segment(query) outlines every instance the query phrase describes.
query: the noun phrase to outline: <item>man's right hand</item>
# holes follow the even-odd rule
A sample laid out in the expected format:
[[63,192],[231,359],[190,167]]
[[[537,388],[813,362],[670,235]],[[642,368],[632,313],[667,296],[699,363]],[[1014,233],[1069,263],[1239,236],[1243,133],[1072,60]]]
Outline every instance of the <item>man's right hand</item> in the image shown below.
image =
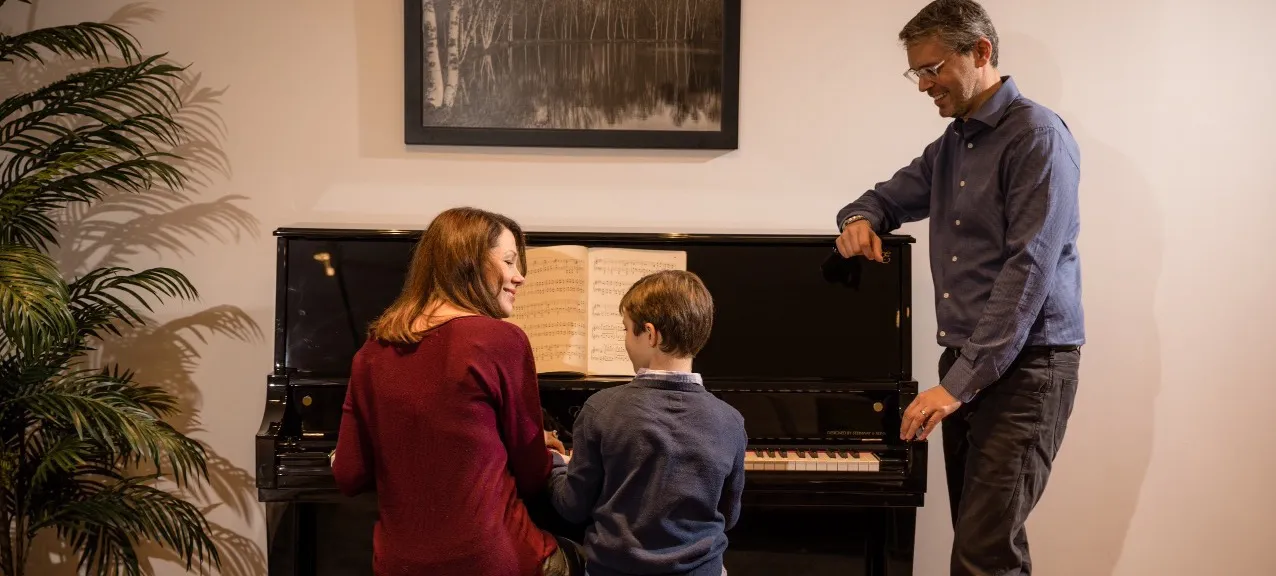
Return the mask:
[[847,258],[857,255],[862,255],[867,259],[879,262],[883,262],[880,237],[872,230],[870,223],[866,220],[858,220],[846,226],[842,233],[836,240],[836,246],[842,257]]

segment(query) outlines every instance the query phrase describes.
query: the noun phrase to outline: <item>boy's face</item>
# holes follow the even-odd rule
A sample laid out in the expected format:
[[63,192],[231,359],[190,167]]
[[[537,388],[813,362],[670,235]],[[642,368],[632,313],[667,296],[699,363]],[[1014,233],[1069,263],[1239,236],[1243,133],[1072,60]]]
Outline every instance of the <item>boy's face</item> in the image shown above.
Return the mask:
[[623,323],[625,335],[625,347],[635,371],[649,367],[656,350],[657,338],[654,328],[649,322],[646,326],[646,330],[639,334],[634,334],[633,322],[627,314],[623,314]]

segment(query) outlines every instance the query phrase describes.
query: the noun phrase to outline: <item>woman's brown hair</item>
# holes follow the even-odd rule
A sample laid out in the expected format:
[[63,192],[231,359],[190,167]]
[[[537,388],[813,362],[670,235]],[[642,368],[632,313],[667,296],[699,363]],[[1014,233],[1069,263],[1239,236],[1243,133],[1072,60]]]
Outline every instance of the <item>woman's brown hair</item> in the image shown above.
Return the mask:
[[498,301],[493,278],[499,275],[490,256],[490,250],[496,246],[504,229],[510,230],[517,243],[519,272],[526,274],[526,248],[524,234],[518,224],[506,216],[471,207],[458,207],[441,212],[423,233],[415,247],[404,285],[399,296],[370,326],[369,336],[384,342],[409,345],[420,340],[421,332],[412,330],[415,320],[423,314],[428,303],[437,300],[445,301],[465,310],[495,318],[503,317]]

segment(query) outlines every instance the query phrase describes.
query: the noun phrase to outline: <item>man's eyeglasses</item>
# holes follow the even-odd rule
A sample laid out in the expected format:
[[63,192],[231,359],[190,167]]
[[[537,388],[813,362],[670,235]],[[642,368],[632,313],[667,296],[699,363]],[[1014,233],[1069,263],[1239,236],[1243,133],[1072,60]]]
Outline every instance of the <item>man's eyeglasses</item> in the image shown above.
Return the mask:
[[914,69],[906,70],[903,74],[906,79],[915,84],[920,82],[923,78],[934,81],[937,77],[940,68],[946,60],[930,66]]

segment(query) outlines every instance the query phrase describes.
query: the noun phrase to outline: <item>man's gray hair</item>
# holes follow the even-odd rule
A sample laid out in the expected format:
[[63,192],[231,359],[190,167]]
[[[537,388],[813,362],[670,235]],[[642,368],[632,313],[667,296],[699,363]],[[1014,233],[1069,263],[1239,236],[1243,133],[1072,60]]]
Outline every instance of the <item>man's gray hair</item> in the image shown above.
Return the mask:
[[986,38],[992,43],[990,62],[993,67],[997,67],[999,54],[998,37],[990,17],[981,5],[974,0],[934,0],[921,9],[904,27],[899,34],[899,39],[907,46],[932,37],[937,38],[949,48],[964,54],[972,52],[980,38]]

